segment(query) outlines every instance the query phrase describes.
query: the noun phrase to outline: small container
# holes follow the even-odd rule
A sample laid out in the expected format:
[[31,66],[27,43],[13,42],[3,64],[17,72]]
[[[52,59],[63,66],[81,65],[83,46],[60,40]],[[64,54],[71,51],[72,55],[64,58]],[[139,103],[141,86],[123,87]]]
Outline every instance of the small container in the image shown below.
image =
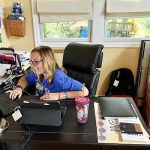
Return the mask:
[[88,119],[88,112],[90,100],[88,97],[77,97],[76,99],[75,97],[76,107],[77,115],[77,119],[79,123],[86,123]]
[[21,21],[23,20],[12,20],[6,19],[6,24],[7,30],[9,35],[14,36],[24,37],[26,33],[26,20]]

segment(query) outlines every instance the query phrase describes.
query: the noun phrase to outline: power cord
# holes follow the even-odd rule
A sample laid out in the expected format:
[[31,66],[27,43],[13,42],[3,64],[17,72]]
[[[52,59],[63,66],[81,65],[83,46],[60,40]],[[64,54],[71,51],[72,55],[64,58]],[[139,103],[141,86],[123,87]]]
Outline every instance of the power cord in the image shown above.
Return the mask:
[[28,138],[25,142],[22,147],[23,147],[23,150],[24,148],[29,140],[30,140],[34,133],[32,131]]
[[[26,132],[28,131],[26,131],[24,135],[21,139],[19,143],[19,150],[24,149],[24,148],[27,143],[31,138],[33,134],[33,132],[31,131]],[[27,136],[28,134],[28,137],[26,141],[25,138]],[[24,140],[25,140],[25,141],[24,142]]]
[[[21,139],[19,145],[19,150],[21,150],[23,148],[24,150],[24,148],[27,143],[31,138],[33,134],[33,132],[27,124],[23,123],[25,127],[25,133],[23,137]],[[27,141],[26,139],[25,142],[24,140],[26,136],[27,136],[28,135]],[[22,121],[24,122],[23,118]],[[22,142],[24,141],[24,143]]]

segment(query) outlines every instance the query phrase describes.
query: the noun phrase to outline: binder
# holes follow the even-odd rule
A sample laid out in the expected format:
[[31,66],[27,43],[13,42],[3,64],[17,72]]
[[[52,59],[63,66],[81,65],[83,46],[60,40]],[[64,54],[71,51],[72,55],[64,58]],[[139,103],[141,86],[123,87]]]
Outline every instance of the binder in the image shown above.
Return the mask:
[[102,116],[102,117],[106,118],[104,117],[137,117],[136,113],[133,106],[132,105],[129,101],[130,100],[126,97],[121,98],[119,97],[102,97],[101,99],[100,97],[99,105],[100,103],[100,108]]

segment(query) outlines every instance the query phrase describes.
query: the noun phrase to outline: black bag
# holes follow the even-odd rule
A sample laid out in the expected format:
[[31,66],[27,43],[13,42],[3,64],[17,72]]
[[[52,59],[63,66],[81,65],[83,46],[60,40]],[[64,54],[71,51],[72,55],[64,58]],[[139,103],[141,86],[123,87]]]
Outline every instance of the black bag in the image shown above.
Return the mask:
[[128,95],[132,97],[135,97],[136,92],[134,82],[134,78],[133,74],[131,70],[127,68],[119,68],[121,69],[113,70],[110,77],[110,83],[108,88],[105,94],[106,96],[119,95]]

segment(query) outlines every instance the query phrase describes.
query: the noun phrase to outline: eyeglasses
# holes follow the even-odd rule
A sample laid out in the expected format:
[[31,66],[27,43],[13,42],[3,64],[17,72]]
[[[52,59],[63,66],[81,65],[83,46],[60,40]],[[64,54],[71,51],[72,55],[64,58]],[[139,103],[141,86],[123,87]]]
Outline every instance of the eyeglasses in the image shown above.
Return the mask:
[[44,60],[36,60],[34,61],[30,60],[29,62],[30,64],[35,66],[39,65],[40,62]]

